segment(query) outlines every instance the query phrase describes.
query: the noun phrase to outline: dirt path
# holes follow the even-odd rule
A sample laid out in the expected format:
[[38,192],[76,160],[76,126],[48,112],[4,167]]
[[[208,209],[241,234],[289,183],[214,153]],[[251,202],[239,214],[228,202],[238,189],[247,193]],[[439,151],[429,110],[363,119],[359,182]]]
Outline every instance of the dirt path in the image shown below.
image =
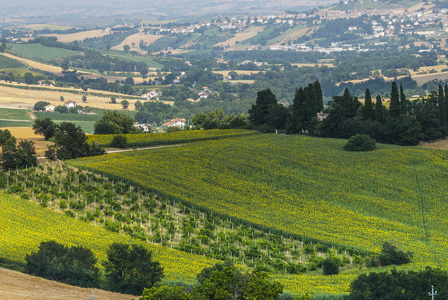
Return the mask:
[[[6,269],[0,268],[0,299],[17,300],[21,299],[35,300],[58,299],[58,300],[79,299],[89,299],[92,294],[92,289],[76,287],[56,282]],[[129,300],[139,298],[134,296],[115,293],[97,289],[93,289],[97,300]]]
[[113,153],[125,152],[132,151],[146,150],[151,149],[165,148],[172,147],[176,147],[184,145],[182,144],[176,144],[172,145],[166,145],[156,146],[144,147],[128,149],[120,149],[114,148],[106,149],[106,153],[108,154]]

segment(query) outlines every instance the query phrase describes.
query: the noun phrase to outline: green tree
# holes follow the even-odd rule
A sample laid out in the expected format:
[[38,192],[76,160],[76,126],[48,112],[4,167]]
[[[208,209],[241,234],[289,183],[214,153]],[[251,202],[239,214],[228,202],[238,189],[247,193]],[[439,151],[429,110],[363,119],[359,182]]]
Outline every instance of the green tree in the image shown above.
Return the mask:
[[350,138],[344,146],[344,150],[349,151],[370,151],[376,149],[376,141],[372,138],[369,136],[365,134],[356,134]]
[[389,115],[393,117],[398,117],[400,114],[400,105],[398,88],[396,82],[394,82],[396,81],[392,82],[391,95],[390,100]]
[[408,108],[408,103],[403,89],[403,85],[401,83],[400,85],[400,107],[401,111],[400,113],[404,115],[405,114],[407,114]]
[[446,109],[447,109],[445,100],[446,96],[444,93],[443,87],[440,85],[439,84],[438,102],[438,106],[440,111],[441,119],[441,124],[442,126],[446,126],[447,122],[447,113]]
[[30,72],[26,72],[24,76],[25,83],[27,84],[31,84],[35,83],[35,79],[32,73]]
[[64,97],[62,96],[60,96],[60,101],[63,102],[64,102]]
[[444,270],[427,267],[424,271],[398,271],[394,269],[390,272],[372,272],[368,274],[360,274],[350,285],[350,299],[357,300],[372,300],[401,299],[429,299],[428,294],[432,285],[437,288],[437,299],[448,299],[448,287],[446,283],[448,282],[448,273]]
[[92,144],[91,145],[87,144],[87,138],[84,132],[80,126],[76,126],[74,123],[68,122],[63,122],[57,126],[54,137],[55,143],[54,147],[49,147],[46,153],[46,156],[51,159],[55,153],[58,158],[64,160],[80,157],[99,155],[105,153],[104,150]]
[[85,287],[94,287],[98,284],[99,278],[99,270],[96,266],[97,261],[92,251],[84,247],[77,246],[71,247],[67,247],[54,241],[45,241],[40,244],[37,251],[27,255],[25,259],[26,263],[25,268],[26,272],[30,274],[43,277],[48,279],[60,281],[74,285]]
[[43,118],[41,119],[37,119],[34,121],[33,128],[34,132],[39,135],[43,135],[45,140],[48,140],[53,137],[57,126],[56,125],[50,118]]
[[87,101],[87,96],[85,95],[82,96],[82,101],[85,102]]
[[39,101],[37,102],[36,102],[33,108],[33,109],[37,111],[41,111],[45,110],[45,106],[50,105],[50,103],[45,101]]
[[277,101],[275,96],[270,89],[265,89],[257,93],[257,98],[255,104],[254,103],[249,111],[249,119],[252,125],[259,126],[268,123],[270,114],[271,107],[278,105]]
[[337,261],[336,262],[334,258],[328,257],[330,258],[325,259],[322,264],[323,269],[323,273],[326,275],[335,275],[339,273],[339,265]]
[[124,45],[123,48],[124,51],[127,52],[130,50],[130,46],[128,45]]
[[129,106],[129,102],[127,100],[123,100],[122,99],[121,104],[123,108],[123,109],[127,109]]
[[111,103],[115,104],[116,102],[116,97],[112,96],[114,97],[111,97]]
[[130,86],[134,85],[134,79],[131,77],[127,77],[124,82],[125,85],[132,85]]
[[107,282],[110,288],[114,291],[123,293],[127,293],[135,295],[141,295],[144,288],[150,288],[163,277],[163,268],[161,267],[159,262],[153,260],[152,252],[142,245],[133,244],[133,245],[118,243],[112,243],[107,251],[107,260],[103,263],[105,270]]
[[365,119],[363,120],[373,120],[375,119],[373,103],[372,102],[371,95],[369,90],[367,87],[365,95],[364,111],[363,109],[364,114],[363,118]]
[[133,118],[125,114],[114,111],[108,111],[97,121],[95,122],[94,127],[94,134],[120,134],[137,133],[138,131],[133,125],[135,121]]
[[380,95],[377,95],[376,99],[375,110],[375,121],[376,121],[381,124],[385,124],[384,123],[386,119],[386,112],[385,108],[382,103],[382,100]]

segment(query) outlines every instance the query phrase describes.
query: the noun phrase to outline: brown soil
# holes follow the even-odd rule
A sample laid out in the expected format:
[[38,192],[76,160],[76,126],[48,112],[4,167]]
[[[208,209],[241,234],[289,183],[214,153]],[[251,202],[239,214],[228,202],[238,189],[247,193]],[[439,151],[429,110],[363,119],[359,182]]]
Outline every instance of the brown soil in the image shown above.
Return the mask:
[[97,300],[128,300],[138,298],[134,296],[115,293],[97,289],[92,289],[76,287],[48,280],[38,277],[27,275],[16,271],[0,268],[0,299],[16,300],[23,299],[33,300],[56,299],[60,300],[69,299],[90,299],[93,290]]
[[427,148],[444,150],[448,150],[448,139],[442,139],[444,140],[440,140],[431,142],[420,142],[419,145],[421,147]]

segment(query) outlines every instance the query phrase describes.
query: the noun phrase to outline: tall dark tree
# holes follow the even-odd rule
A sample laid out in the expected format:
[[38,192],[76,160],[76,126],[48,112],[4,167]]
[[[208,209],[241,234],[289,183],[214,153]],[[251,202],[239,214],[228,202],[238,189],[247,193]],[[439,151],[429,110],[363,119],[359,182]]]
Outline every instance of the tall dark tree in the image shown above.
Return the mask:
[[80,126],[76,126],[74,123],[68,122],[63,122],[57,126],[54,137],[55,141],[55,145],[49,146],[49,148],[46,152],[46,156],[53,160],[55,155],[60,159],[64,160],[69,159],[80,157],[91,156],[97,155],[104,154],[104,150],[100,148],[93,144],[89,145],[87,142],[87,138],[84,132]]
[[364,111],[363,109],[364,115],[363,114],[364,120],[374,120],[375,118],[374,108],[373,105],[370,92],[368,88],[366,90],[365,96]]
[[313,84],[316,98],[317,112],[321,112],[323,109],[323,95],[320,83],[317,79],[316,82]]
[[447,119],[446,104],[445,100],[446,96],[444,94],[443,86],[439,85],[438,100],[438,106],[440,111],[441,119],[441,125],[444,126],[447,124]]
[[56,125],[50,118],[43,118],[41,119],[37,119],[35,120],[33,125],[33,129],[36,134],[44,135],[44,140],[48,140],[53,137],[57,126]]
[[405,114],[407,114],[408,109],[408,105],[406,97],[404,91],[403,86],[400,82],[400,113],[404,115]]
[[445,84],[445,109],[446,115],[445,113],[445,118],[447,121],[448,124],[448,84]]
[[382,100],[380,95],[377,95],[376,99],[375,112],[375,121],[376,121],[381,124],[384,124],[386,118],[385,113],[385,109],[382,103]]
[[393,117],[398,117],[400,114],[400,109],[399,94],[397,85],[395,81],[393,83],[392,81],[391,95],[390,100],[389,115]]
[[118,243],[113,243],[107,251],[108,259],[104,263],[107,281],[110,288],[114,291],[123,293],[127,293],[135,295],[141,295],[144,288],[150,288],[164,277],[163,273],[163,269],[158,262],[153,259],[152,252],[142,245],[134,244],[133,245]]
[[249,119],[252,125],[259,126],[265,124],[269,121],[269,117],[270,111],[274,105],[278,105],[276,98],[272,91],[268,88],[269,89],[262,90],[257,93],[257,98],[255,104],[254,103],[249,111]]

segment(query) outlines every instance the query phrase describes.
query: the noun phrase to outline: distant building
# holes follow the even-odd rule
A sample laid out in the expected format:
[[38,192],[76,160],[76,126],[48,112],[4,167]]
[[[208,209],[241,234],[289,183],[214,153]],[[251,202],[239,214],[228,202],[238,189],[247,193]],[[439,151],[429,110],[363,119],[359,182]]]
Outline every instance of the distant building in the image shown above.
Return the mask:
[[198,97],[202,99],[207,99],[209,95],[209,93],[205,91],[201,91],[203,92],[198,93]]
[[45,112],[54,112],[55,106],[50,104],[50,105],[45,106],[44,109]]
[[182,118],[175,118],[177,119],[172,119],[172,120],[166,123],[161,126],[162,128],[165,127],[173,127],[177,126],[183,129],[186,124],[186,120]]
[[67,101],[64,103],[64,107],[65,106],[68,108],[76,107],[77,105],[75,101],[71,100]]
[[150,125],[146,124],[134,124],[133,126],[140,129],[144,132],[146,133],[151,131],[150,129]]

